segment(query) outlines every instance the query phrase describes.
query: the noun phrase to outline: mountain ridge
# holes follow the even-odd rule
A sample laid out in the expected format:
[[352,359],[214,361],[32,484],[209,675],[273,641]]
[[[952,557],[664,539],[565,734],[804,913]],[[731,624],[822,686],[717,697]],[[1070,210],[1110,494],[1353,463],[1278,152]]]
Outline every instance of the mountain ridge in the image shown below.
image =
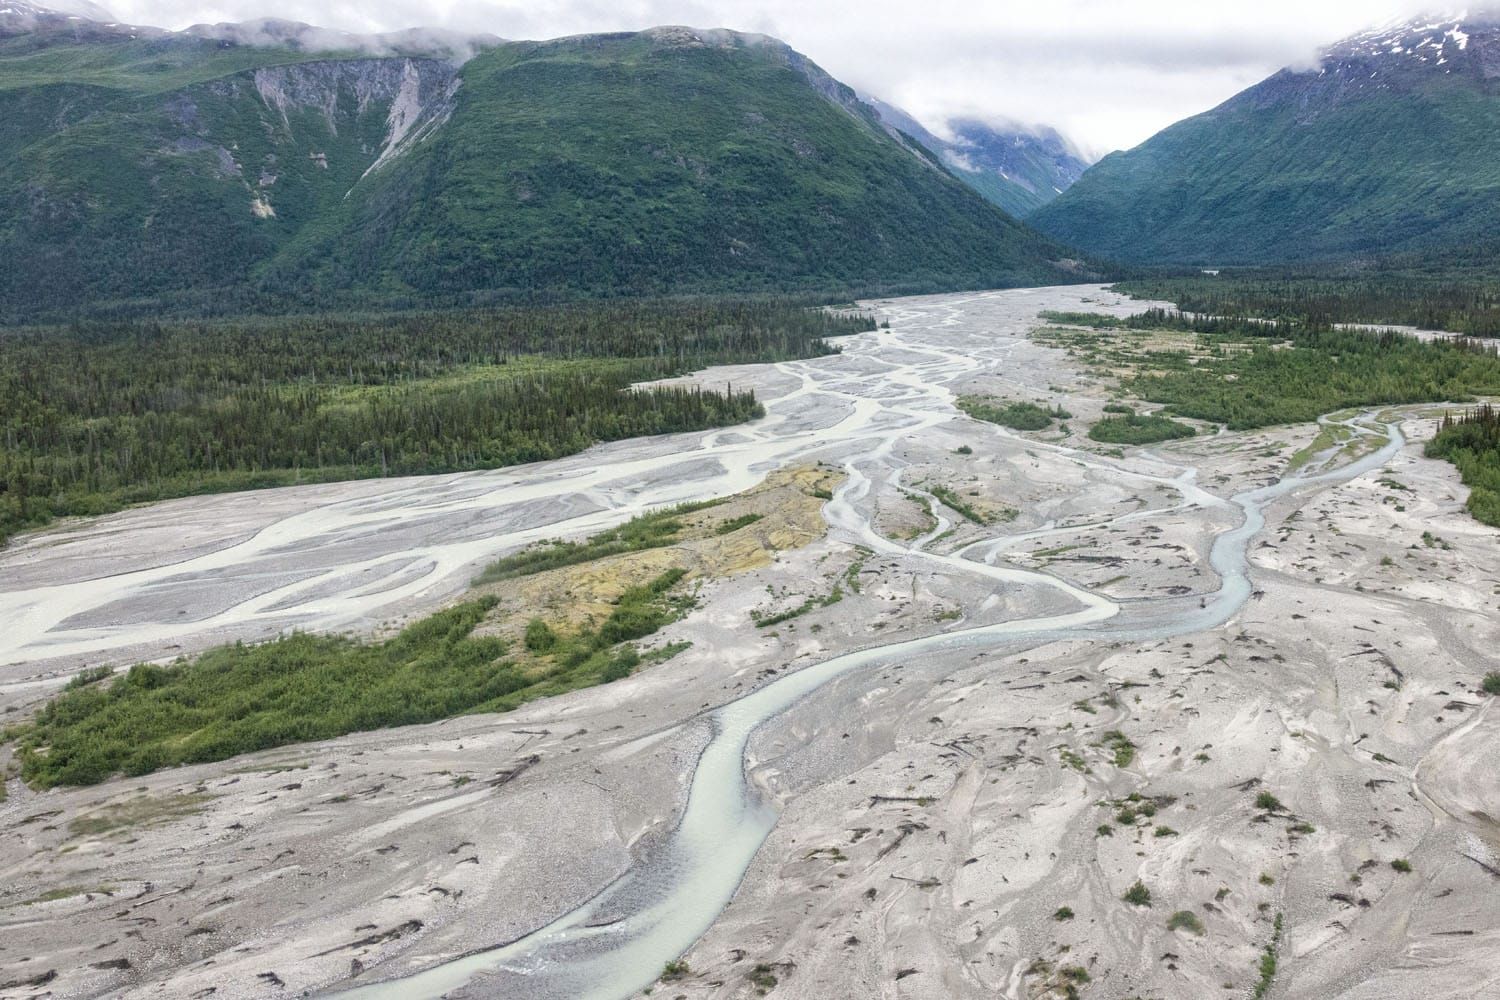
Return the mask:
[[465,58],[320,51],[105,25],[96,31],[68,21],[0,38],[0,89],[19,110],[0,126],[0,254],[23,262],[0,277],[0,314],[9,320],[90,310],[376,307],[552,296],[794,291],[923,290],[1068,281],[1080,276],[1067,251],[989,205],[916,141],[891,128],[859,96],[788,45],[764,36],[677,27],[490,45]]
[[1041,231],[1093,254],[1133,262],[1216,265],[1335,260],[1421,250],[1484,237],[1500,223],[1500,20],[1489,14],[1463,19],[1415,19],[1350,37],[1325,49],[1316,68],[1283,70],[1208,111],[1171,126],[1132,150],[1109,155],[1089,170],[1066,194],[1028,218]]

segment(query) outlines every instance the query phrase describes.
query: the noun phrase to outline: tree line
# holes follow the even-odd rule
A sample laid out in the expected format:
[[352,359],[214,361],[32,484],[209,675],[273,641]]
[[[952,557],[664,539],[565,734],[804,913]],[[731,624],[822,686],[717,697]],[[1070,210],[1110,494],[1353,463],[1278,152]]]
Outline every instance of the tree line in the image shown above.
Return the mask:
[[1433,440],[1428,443],[1425,453],[1430,457],[1441,458],[1452,462],[1460,472],[1463,481],[1471,490],[1467,505],[1473,516],[1483,523],[1500,527],[1500,411],[1487,403],[1458,416],[1445,415]]
[[336,479],[487,468],[559,457],[601,441],[740,423],[763,412],[751,391],[632,386],[716,364],[815,357],[837,350],[822,339],[871,329],[869,317],[806,307],[793,301],[764,299],[584,303],[565,306],[417,313],[378,317],[328,316],[185,323],[90,323],[0,332],[0,538],[60,515],[101,514],[127,504],[194,493]]
[[1436,269],[1433,273],[1410,269],[1346,273],[1314,270],[1252,270],[1230,274],[1132,278],[1116,287],[1136,297],[1171,301],[1187,312],[1226,317],[1292,320],[1307,329],[1330,329],[1339,324],[1398,325],[1489,338],[1500,337],[1500,277],[1485,271]]

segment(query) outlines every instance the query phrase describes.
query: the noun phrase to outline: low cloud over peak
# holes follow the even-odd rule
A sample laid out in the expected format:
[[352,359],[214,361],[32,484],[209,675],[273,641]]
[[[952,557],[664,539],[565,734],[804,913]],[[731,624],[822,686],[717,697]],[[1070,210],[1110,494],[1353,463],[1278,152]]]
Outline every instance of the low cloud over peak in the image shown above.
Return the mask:
[[1255,5],[1209,5],[1183,0],[1062,0],[1047,7],[1004,0],[986,5],[940,0],[918,6],[899,0],[838,0],[810,5],[800,0],[501,0],[477,3],[446,0],[317,3],[304,0],[113,0],[112,11],[120,20],[173,28],[274,17],[367,36],[415,27],[443,30],[450,39],[482,34],[509,38],[535,38],[676,24],[730,28],[780,37],[850,85],[901,106],[935,130],[959,116],[1052,125],[1093,155],[1133,145],[1174,121],[1210,107],[1282,67],[1312,65],[1323,46],[1382,21],[1415,14],[1432,4],[1399,0],[1335,0],[1314,5],[1290,0],[1267,0]]

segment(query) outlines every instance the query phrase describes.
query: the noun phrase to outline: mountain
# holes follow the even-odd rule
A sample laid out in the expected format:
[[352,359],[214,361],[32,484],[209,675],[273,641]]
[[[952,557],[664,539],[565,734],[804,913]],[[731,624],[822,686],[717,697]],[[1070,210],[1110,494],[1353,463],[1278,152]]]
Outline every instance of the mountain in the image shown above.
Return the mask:
[[769,37],[680,28],[522,43],[409,34],[372,39],[337,35],[284,22],[207,26],[171,33],[64,16],[0,0],[0,201],[0,293],[0,319],[127,312],[402,306],[580,295],[875,289],[899,291],[1055,282],[1075,278],[1063,250],[984,201],[918,144],[885,127],[874,110],[800,54]]
[[866,98],[887,124],[912,137],[937,155],[953,174],[1008,213],[1021,219],[1062,194],[1085,172],[1089,163],[1065,137],[1052,128],[991,124],[974,118],[956,118],[945,123],[951,139],[940,138],[904,111],[876,99]]
[[1206,113],[1176,124],[1131,151],[1106,156],[1063,196],[1028,218],[1039,229],[1093,254],[1124,261],[1217,264],[1329,261],[1434,249],[1482,240],[1500,231],[1500,21],[1491,16],[1440,20],[1427,17],[1356,36],[1326,50],[1315,69],[1286,69]]

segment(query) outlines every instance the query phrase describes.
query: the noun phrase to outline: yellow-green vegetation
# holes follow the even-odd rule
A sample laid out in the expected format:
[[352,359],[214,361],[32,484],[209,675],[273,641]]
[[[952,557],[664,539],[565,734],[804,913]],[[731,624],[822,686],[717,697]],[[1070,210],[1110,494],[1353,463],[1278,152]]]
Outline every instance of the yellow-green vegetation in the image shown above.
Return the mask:
[[583,541],[556,540],[526,549],[493,562],[476,577],[475,584],[482,585],[593,561],[617,555],[672,545],[680,540],[686,527],[683,516],[721,505],[722,499],[678,506],[637,516],[619,526],[594,535]]
[[101,884],[92,886],[65,886],[47,891],[31,899],[25,900],[22,905],[33,905],[59,901],[87,895],[111,895],[115,890],[115,886],[107,884]]
[[828,607],[841,601],[845,595],[841,585],[835,585],[826,595],[810,597],[797,606],[777,612],[765,612],[753,608],[749,614],[756,627],[767,628],[798,618],[815,610]]
[[1321,427],[1319,432],[1312,442],[1294,454],[1288,464],[1289,471],[1295,471],[1304,467],[1317,456],[1336,448],[1342,448],[1348,444],[1354,433],[1349,427],[1342,425],[1326,425]]
[[154,826],[199,813],[214,796],[205,793],[191,792],[154,796],[144,794],[120,801],[110,803],[96,810],[82,814],[69,823],[69,832],[77,836],[100,836]]
[[1059,758],[1065,766],[1080,773],[1089,774],[1091,770],[1082,756],[1071,748],[1063,747],[1059,749]]
[[481,589],[502,599],[483,631],[526,645],[522,625],[535,618],[560,635],[596,626],[611,614],[613,604],[626,589],[647,584],[657,576],[675,569],[687,570],[684,587],[704,579],[727,576],[767,565],[775,552],[799,548],[825,531],[820,495],[838,483],[840,474],[820,467],[806,466],[773,473],[760,488],[718,501],[677,507],[639,517],[619,528],[573,544],[543,543],[499,561]]
[[993,510],[982,510],[961,496],[951,487],[941,484],[927,484],[924,488],[943,504],[973,523],[982,526],[1015,520],[1019,512],[1011,508],[1000,508]]
[[1078,326],[1096,329],[1108,329],[1117,328],[1127,325],[1127,319],[1106,314],[1068,311],[1042,311],[1038,317],[1049,323],[1064,326]]

